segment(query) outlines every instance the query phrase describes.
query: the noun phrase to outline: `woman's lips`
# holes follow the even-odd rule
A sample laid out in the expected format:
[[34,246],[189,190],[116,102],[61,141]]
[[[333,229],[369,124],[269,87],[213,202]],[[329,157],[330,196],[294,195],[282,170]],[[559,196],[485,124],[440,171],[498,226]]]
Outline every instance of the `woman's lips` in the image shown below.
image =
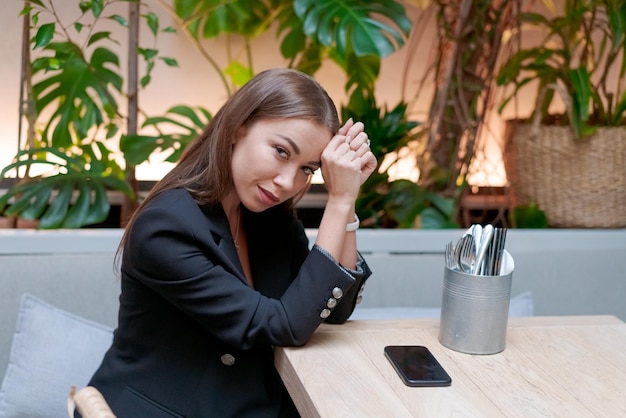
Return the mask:
[[266,190],[261,187],[259,187],[259,196],[263,203],[269,206],[273,206],[279,203],[279,199],[270,192]]

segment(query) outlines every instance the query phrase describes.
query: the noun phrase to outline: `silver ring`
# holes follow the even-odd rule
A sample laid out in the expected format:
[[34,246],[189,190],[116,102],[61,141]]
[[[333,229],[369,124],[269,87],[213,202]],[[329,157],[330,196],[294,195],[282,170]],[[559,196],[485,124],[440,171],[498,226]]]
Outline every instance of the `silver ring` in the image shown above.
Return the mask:
[[370,147],[371,142],[369,138],[367,141],[367,146]]

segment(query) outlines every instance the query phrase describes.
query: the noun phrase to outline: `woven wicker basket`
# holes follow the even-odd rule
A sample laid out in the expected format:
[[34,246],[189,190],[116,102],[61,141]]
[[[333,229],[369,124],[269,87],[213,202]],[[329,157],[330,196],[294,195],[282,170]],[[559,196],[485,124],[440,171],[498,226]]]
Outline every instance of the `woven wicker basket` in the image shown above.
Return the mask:
[[579,141],[575,141],[570,127],[544,126],[533,126],[529,123],[511,122],[506,124],[504,159],[505,168],[511,188],[511,197],[514,205],[534,203],[545,212],[550,226],[565,228],[611,228],[626,227],[626,127],[600,128],[594,136]]

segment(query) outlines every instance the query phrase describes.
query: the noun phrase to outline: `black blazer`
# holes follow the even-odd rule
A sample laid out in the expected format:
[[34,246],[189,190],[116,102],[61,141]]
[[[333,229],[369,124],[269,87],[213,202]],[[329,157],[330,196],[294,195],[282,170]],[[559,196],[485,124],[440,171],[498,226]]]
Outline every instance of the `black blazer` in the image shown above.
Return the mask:
[[297,414],[274,366],[273,346],[297,346],[305,344],[324,319],[337,323],[344,322],[352,312],[361,287],[371,272],[359,254],[360,273],[350,272],[340,267],[316,246],[310,252],[304,230],[291,211],[278,206],[260,214],[244,211],[244,223],[248,238],[251,268],[256,288],[249,288],[242,271],[222,206],[199,206],[185,189],[162,193],[141,211],[129,233],[122,257],[119,321],[112,345],[89,384],[100,390],[118,418],[199,417],[266,417],[293,416]]

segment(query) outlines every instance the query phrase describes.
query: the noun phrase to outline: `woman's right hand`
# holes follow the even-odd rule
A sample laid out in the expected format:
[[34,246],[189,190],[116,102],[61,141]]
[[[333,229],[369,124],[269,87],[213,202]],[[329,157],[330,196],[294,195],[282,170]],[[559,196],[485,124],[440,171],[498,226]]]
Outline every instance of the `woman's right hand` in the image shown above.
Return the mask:
[[327,145],[322,154],[322,174],[330,197],[344,199],[352,204],[357,198],[360,187],[376,168],[376,159],[370,150],[368,135],[364,131],[364,125],[360,122],[354,123],[351,118],[340,129]]
[[362,155],[361,160],[362,164],[361,169],[361,185],[367,180],[377,167],[377,161],[370,148],[370,142],[368,134],[364,130],[364,124],[361,122],[354,123],[351,117],[338,132],[341,133],[345,131],[345,135],[351,138],[349,142],[351,149]]

